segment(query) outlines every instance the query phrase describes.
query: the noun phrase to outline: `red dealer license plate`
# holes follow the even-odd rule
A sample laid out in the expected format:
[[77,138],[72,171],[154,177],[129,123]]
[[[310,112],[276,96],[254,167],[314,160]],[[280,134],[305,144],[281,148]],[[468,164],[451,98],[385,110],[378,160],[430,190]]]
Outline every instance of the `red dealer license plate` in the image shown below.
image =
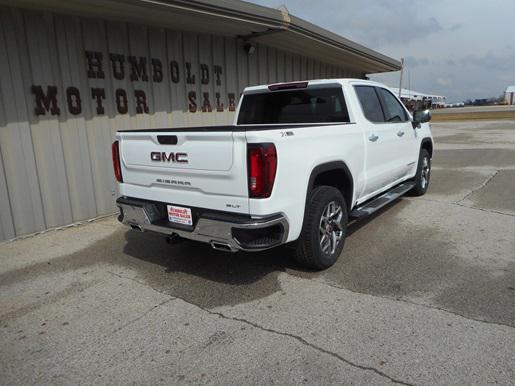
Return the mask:
[[192,217],[192,213],[190,208],[181,207],[172,205],[167,205],[168,217],[169,221],[174,223],[191,226],[193,225]]

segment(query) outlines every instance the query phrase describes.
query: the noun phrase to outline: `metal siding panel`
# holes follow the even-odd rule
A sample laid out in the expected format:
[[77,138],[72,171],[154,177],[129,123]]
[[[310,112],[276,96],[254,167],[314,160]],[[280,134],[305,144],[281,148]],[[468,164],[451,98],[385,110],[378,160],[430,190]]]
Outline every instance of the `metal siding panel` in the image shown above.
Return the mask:
[[325,69],[326,73],[326,77],[329,79],[333,78],[332,77],[332,65],[330,64],[326,64]]
[[316,77],[319,79],[323,79],[324,77],[322,66],[322,63],[318,61],[315,64]]
[[[199,77],[198,81],[200,86],[200,93],[198,99],[200,101],[199,105],[203,111],[199,113],[201,117],[202,125],[207,125],[212,124],[216,114],[216,108],[214,108],[214,103],[213,70],[212,37],[209,35],[200,35],[198,39],[199,48],[199,66],[203,65],[207,67],[207,80],[207,84],[202,83],[202,74],[199,70]],[[203,107],[205,103],[207,107]]]
[[[115,99],[113,112],[116,116],[115,129],[127,130],[128,129],[137,128],[137,123],[135,118],[136,112],[136,108],[134,100],[134,88],[130,80],[131,68],[128,62],[129,51],[128,25],[121,22],[111,22],[106,23],[106,38],[107,50],[109,54],[120,55],[124,55],[123,66],[123,71],[118,61],[116,61],[117,73],[121,74],[122,79],[116,79],[114,76],[113,64],[109,57],[104,58],[104,70],[110,79],[110,87],[116,94],[116,90],[120,90],[120,106],[121,110],[125,107],[122,93],[125,92],[127,99],[127,108],[128,112],[124,114],[119,113],[117,104]],[[81,68],[82,74],[86,74],[86,68]],[[93,115],[97,114],[93,110]],[[87,83],[87,77],[84,78]]]
[[297,81],[303,80],[301,68],[301,60],[302,60],[301,56],[297,55],[294,55],[293,58],[293,62],[294,80]]
[[[97,212],[94,196],[93,179],[91,169],[91,162],[89,153],[85,119],[83,113],[76,115],[69,113],[67,106],[61,104],[60,129],[67,180],[73,218],[74,221],[82,220],[95,217]],[[81,75],[79,63],[81,45],[80,26],[79,18],[73,17],[55,16],[55,28],[57,44],[57,51],[61,80],[61,84],[79,88],[82,105],[87,97],[87,91],[81,84]],[[63,96],[65,91],[63,88]]]
[[[148,113],[139,113],[136,111],[133,117],[136,127],[141,128],[151,128],[152,126],[151,114],[153,114],[153,106],[154,106],[151,88],[151,82],[149,49],[147,32],[148,30],[146,26],[136,25],[129,25],[128,31],[129,35],[129,54],[139,59],[140,57],[146,59],[146,72],[148,80],[144,80],[140,78],[131,82],[134,92],[130,97],[134,97],[135,105],[137,105],[136,100],[135,93],[142,91],[144,92],[147,100]],[[114,105],[111,98],[108,104],[110,105]],[[114,114],[114,106],[113,107],[113,116]],[[141,104],[140,108],[144,108]]]
[[186,117],[188,126],[198,126],[202,124],[200,109],[201,108],[200,87],[199,85],[200,81],[200,77],[198,71],[199,66],[198,49],[198,37],[195,33],[185,32],[183,35],[183,39],[184,69],[183,73],[186,75],[186,63],[191,64],[191,80],[194,76],[194,83],[188,83],[186,80],[186,96],[188,97],[189,93],[195,93],[196,103],[197,105],[196,112],[189,113]]
[[0,144],[0,240],[3,240],[13,238],[15,234],[14,224],[11,209],[10,201],[7,189],[7,184],[5,176],[3,160],[2,158],[1,143]]
[[327,65],[327,70],[328,78],[334,78],[334,66],[333,66],[330,64]]
[[[149,28],[148,33],[148,40],[150,61],[149,68],[149,80],[152,97],[152,103],[151,110],[153,113],[150,117],[152,127],[168,127],[172,125],[172,113],[170,95],[170,86],[171,82],[168,67],[166,40],[166,31],[161,28]],[[157,71],[154,71],[154,67],[151,61],[157,61],[156,66]],[[157,63],[161,63],[159,67]]]
[[[236,40],[231,38],[225,38],[225,50],[224,57],[225,55],[226,77],[226,87],[228,98],[228,105],[229,103],[229,94],[233,94],[235,99],[235,103],[237,104],[239,97],[238,79],[236,75],[238,71],[237,64],[237,53],[236,55],[237,47]],[[231,118],[234,119],[235,112],[229,112]]]
[[286,52],[285,57],[285,77],[284,81],[293,81],[294,79],[294,69],[293,58],[292,54]]
[[258,80],[259,84],[269,84],[270,82],[269,76],[268,73],[268,51],[266,47],[267,46],[259,46],[257,51],[258,57],[258,61],[259,75]]
[[278,73],[277,56],[277,50],[273,48],[268,48],[267,51],[268,58],[267,63],[268,65],[269,83],[276,83],[278,82],[277,71]]
[[[73,221],[62,145],[60,123],[61,119],[47,112],[40,117],[32,116],[30,121],[35,154],[38,167],[39,180],[47,227],[59,226]],[[31,73],[25,77],[26,82],[32,79],[33,84],[40,85],[45,89],[46,85],[57,85],[58,92],[57,99],[62,113],[64,113],[65,100],[63,96],[63,88],[59,76],[59,67],[55,54],[57,50],[53,20],[53,16],[49,13],[31,12],[25,12],[24,16],[28,39],[27,43]],[[30,84],[26,83],[25,88],[30,90]]]
[[[9,197],[7,189],[7,183],[4,168],[4,163],[2,155],[2,133],[3,129],[6,125],[7,121],[6,113],[4,108],[5,104],[3,100],[2,85],[1,76],[0,78],[0,240],[4,240],[15,236],[13,219],[12,216]],[[0,26],[0,49],[5,51],[4,36],[2,28]],[[1,62],[0,61],[0,71],[4,70]]]
[[171,126],[179,127],[183,127],[187,125],[188,106],[187,101],[184,66],[183,43],[182,35],[180,32],[168,31],[166,33],[166,41],[168,61],[168,70],[171,74],[172,67],[171,62],[177,62],[179,69],[179,74],[176,84],[172,81],[170,89],[172,116]]
[[333,65],[332,68],[332,74],[333,78],[337,78],[341,75],[339,75],[339,71],[338,67]]
[[0,89],[3,111],[3,116],[0,125],[0,142],[2,153],[4,179],[9,196],[12,213],[12,221],[15,235],[31,233],[45,228],[45,224],[35,160],[29,123],[29,113],[27,109],[28,97],[24,87],[24,76],[21,70],[22,66],[28,66],[27,62],[22,60],[20,50],[20,41],[25,44],[23,26],[20,12],[2,8],[0,12],[0,52],[6,53],[0,56]]
[[329,78],[328,67],[328,65],[324,63],[321,63],[321,75],[323,79],[325,79]]
[[318,68],[317,66],[318,64],[317,60],[313,59],[311,61],[311,73],[312,79],[317,79],[319,74],[318,73]]
[[233,120],[233,114],[228,111],[227,84],[227,75],[228,73],[225,58],[225,42],[223,37],[214,36],[213,39],[213,65],[221,66],[222,72],[220,75],[220,84],[217,83],[217,79],[214,73],[214,67],[213,70],[213,83],[215,94],[215,106],[216,104],[216,94],[219,94],[219,103],[223,110],[222,112],[216,112],[215,119],[217,125],[230,124]]
[[248,56],[244,50],[243,46],[243,42],[238,40],[236,43],[236,51],[238,82],[238,87],[237,94],[239,98],[244,88],[249,85],[248,62]]
[[285,52],[277,50],[277,82],[284,82],[287,80],[286,77],[286,59]]
[[316,68],[317,61],[313,59],[308,59],[308,77],[309,75],[311,79],[317,79],[317,66]]
[[259,48],[256,44],[256,49],[254,53],[249,55],[247,55],[248,59],[248,64],[249,84],[250,86],[254,86],[259,84],[259,61],[258,57],[259,53]]
[[[86,130],[87,130],[92,172],[94,182],[95,200],[97,206],[98,214],[104,214],[114,212],[116,208],[115,204],[116,186],[111,166],[112,162],[110,146],[114,138],[115,125],[109,117],[114,115],[114,109],[112,85],[104,79],[94,78],[88,78],[87,74],[84,50],[99,51],[103,56],[103,72],[110,70],[106,67],[108,55],[106,36],[106,24],[102,21],[98,20],[82,19],[83,60],[84,66],[81,71],[86,84],[87,95],[85,95],[85,104]],[[91,94],[91,88],[105,88],[105,99],[103,100],[104,114],[97,114],[97,105]]]
[[313,59],[309,58],[306,61],[306,78],[312,80],[310,79],[315,79],[314,72],[314,63]]

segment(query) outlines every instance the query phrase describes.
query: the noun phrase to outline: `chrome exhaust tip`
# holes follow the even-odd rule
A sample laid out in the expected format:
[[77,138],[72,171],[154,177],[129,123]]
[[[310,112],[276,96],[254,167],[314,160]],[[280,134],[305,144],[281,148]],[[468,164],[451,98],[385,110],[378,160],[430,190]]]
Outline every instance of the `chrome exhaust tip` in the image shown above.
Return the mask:
[[135,224],[129,224],[132,229],[135,230],[140,231],[138,232],[143,232],[143,230],[139,225]]
[[236,252],[237,250],[232,247],[229,243],[220,242],[216,241],[211,241],[210,244],[213,249],[226,252]]

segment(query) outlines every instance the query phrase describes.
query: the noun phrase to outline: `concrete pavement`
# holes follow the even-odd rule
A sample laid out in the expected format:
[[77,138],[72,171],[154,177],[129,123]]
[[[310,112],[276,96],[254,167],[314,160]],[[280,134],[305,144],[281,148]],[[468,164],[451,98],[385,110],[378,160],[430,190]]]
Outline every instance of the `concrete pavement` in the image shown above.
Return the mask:
[[321,273],[306,272],[293,262],[289,249],[283,248],[257,254],[226,254],[189,241],[169,247],[160,236],[126,230],[113,217],[0,245],[0,384],[134,383],[139,384],[164,383],[240,384],[244,383],[319,384],[515,384],[515,157],[515,122],[503,122],[433,124],[437,143],[430,190],[425,197],[401,199],[372,218],[350,226],[344,252],[334,267]]

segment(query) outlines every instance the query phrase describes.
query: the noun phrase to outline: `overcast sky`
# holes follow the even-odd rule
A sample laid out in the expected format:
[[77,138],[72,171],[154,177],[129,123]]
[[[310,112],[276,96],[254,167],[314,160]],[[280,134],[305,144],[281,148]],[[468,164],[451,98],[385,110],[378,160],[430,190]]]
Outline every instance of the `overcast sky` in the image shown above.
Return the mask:
[[[290,13],[396,59],[405,58],[407,68],[404,86],[423,92],[446,95],[451,102],[502,95],[507,85],[515,85],[515,0],[317,0],[250,0],[255,3],[275,8],[284,4]],[[371,77],[392,86],[398,86],[399,72]]]

